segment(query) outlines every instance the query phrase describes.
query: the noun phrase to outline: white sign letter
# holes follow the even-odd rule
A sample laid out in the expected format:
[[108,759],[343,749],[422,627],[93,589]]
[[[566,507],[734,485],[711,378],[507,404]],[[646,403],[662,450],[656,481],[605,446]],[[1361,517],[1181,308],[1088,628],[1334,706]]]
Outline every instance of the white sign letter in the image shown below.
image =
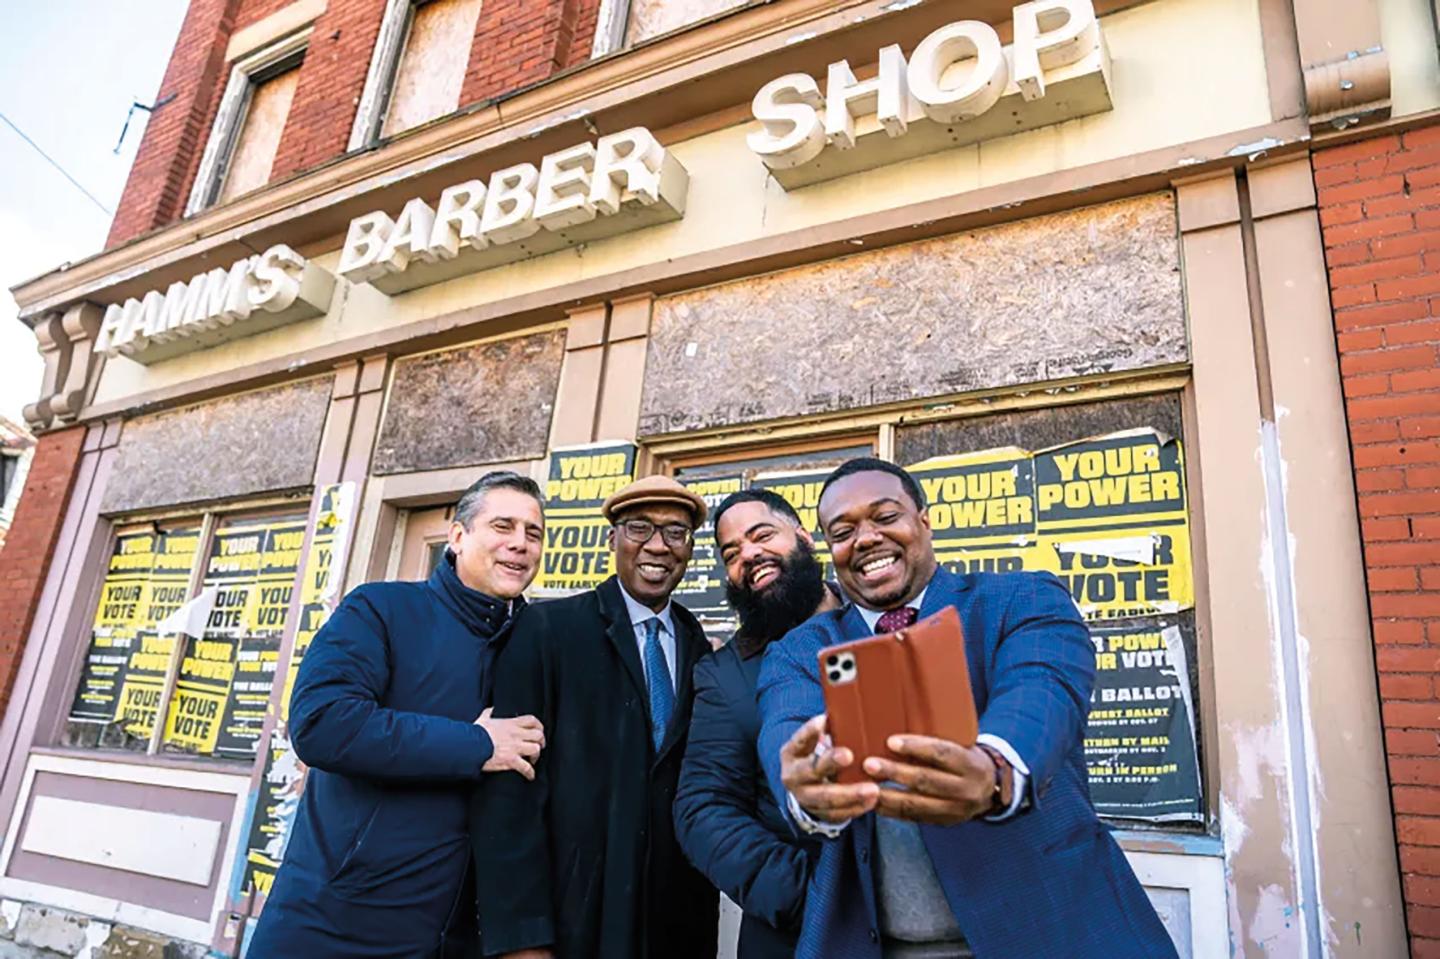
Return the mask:
[[659,201],[661,190],[661,171],[667,159],[667,152],[647,129],[637,127],[603,137],[598,141],[589,201],[600,213],[611,214],[617,212],[624,201],[634,200],[647,207]]
[[545,228],[553,231],[592,220],[596,217],[596,209],[589,203],[588,195],[591,188],[591,174],[595,164],[596,148],[587,142],[568,149],[545,156],[541,162],[533,217]]
[[351,282],[361,283],[384,273],[384,269],[377,269],[376,265],[385,242],[394,229],[394,221],[382,211],[376,211],[353,219],[350,223],[337,272]]
[[275,245],[261,255],[254,268],[254,283],[250,291],[250,300],[254,307],[270,312],[279,312],[290,307],[298,297],[301,289],[300,277],[306,261],[287,245]]
[[1100,32],[1091,0],[1037,0],[1017,6],[1014,11],[1014,77],[1026,101],[1038,100],[1045,95],[1044,71],[1075,63],[1092,53],[1100,44]]
[[522,239],[534,234],[540,227],[531,215],[534,205],[534,188],[538,178],[538,170],[533,164],[524,163],[495,172],[490,180],[481,223],[481,231],[487,241],[493,244],[506,243]]
[[396,272],[406,269],[412,257],[432,261],[428,248],[429,239],[434,225],[435,213],[421,198],[414,198],[407,202],[389,235],[382,246],[376,265],[383,268],[385,272]]
[[825,104],[815,80],[810,75],[797,73],[783,76],[763,86],[752,100],[752,113],[762,126],[762,131],[748,133],[747,144],[771,169],[786,169],[803,165],[816,157],[826,146],[825,132],[817,113]]
[[441,259],[452,259],[458,255],[462,243],[478,250],[488,245],[481,231],[479,213],[486,195],[485,184],[479,180],[470,180],[445,189],[441,194],[428,245],[430,256]]
[[836,146],[842,149],[850,149],[855,145],[854,119],[874,113],[889,137],[903,136],[907,128],[909,97],[906,78],[906,62],[899,46],[892,45],[880,50],[878,75],[870,80],[857,82],[847,60],[829,65],[826,92],[825,132]]
[[[1008,82],[1008,66],[998,34],[988,24],[977,21],[963,21],[942,27],[925,38],[912,54],[908,70],[910,92],[920,101],[925,113],[936,122],[947,124],[976,117],[989,110],[1000,99]],[[956,83],[955,73],[963,75],[963,81]]]

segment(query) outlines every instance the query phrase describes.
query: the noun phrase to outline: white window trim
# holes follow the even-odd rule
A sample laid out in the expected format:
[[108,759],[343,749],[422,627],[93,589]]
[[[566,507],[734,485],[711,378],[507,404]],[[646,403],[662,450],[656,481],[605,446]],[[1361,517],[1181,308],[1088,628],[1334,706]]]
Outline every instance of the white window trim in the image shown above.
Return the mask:
[[313,28],[306,27],[234,63],[202,156],[200,166],[185,209],[185,216],[190,216],[214,204],[222,186],[222,180],[249,107],[253,85],[252,78],[257,74],[306,48]]
[[602,0],[597,15],[597,23],[592,45],[591,60],[596,59],[624,49],[629,16],[631,0]]
[[395,79],[412,22],[411,13],[416,4],[414,0],[388,0],[372,56],[347,147],[347,152],[366,148],[378,140]]

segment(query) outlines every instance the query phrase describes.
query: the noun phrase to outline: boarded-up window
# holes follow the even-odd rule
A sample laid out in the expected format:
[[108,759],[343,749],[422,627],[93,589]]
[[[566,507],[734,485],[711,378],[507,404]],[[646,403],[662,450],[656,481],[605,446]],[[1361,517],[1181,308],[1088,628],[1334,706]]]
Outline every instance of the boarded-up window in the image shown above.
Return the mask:
[[746,5],[749,0],[631,0],[626,37],[627,44],[635,44],[680,28],[684,26],[716,15],[725,11]]
[[279,71],[254,82],[246,111],[235,139],[219,200],[225,202],[263,186],[268,182],[299,78],[299,60],[288,61]]
[[395,73],[381,135],[388,137],[454,111],[458,107],[469,55],[482,0],[430,0],[412,7],[407,37]]

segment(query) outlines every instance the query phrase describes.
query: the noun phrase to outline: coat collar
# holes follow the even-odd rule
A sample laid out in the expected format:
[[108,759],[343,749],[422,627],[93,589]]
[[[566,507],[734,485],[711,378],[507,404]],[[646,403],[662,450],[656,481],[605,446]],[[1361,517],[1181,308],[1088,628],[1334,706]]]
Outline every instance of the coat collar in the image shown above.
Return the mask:
[[507,601],[470,588],[461,581],[455,568],[455,557],[447,549],[441,561],[432,573],[427,584],[445,606],[474,634],[488,640],[499,634],[524,604],[523,598]]

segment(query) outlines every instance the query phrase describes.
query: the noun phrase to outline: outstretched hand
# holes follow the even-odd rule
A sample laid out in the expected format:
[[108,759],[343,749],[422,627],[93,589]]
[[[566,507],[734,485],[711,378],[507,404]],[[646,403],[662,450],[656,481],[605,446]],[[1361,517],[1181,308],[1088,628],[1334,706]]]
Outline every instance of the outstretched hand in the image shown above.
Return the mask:
[[831,749],[825,743],[826,715],[821,714],[805,722],[781,749],[782,782],[802,809],[818,820],[834,823],[847,821],[875,809],[881,792],[877,783],[840,784],[833,781],[840,771],[856,761],[851,749],[843,747]]

